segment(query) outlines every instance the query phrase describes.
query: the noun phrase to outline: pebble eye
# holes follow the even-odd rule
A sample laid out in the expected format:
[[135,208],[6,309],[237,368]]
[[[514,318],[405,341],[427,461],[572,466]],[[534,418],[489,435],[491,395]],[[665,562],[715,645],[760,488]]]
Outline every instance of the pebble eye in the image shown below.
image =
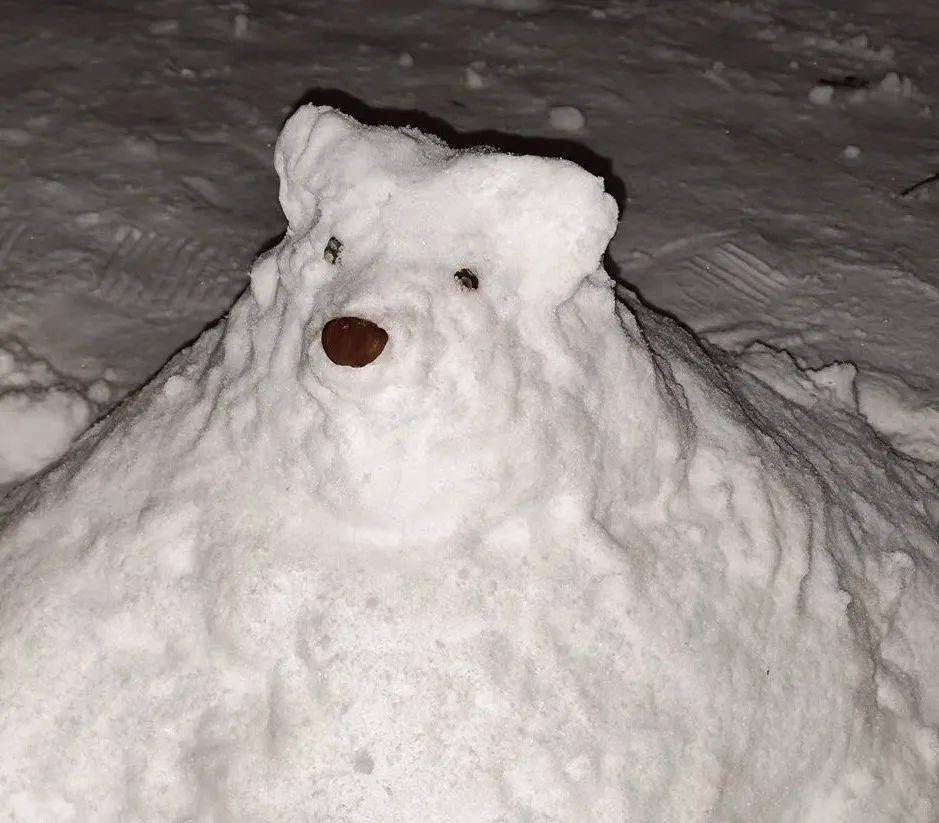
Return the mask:
[[330,237],[330,238],[324,250],[324,257],[326,261],[332,265],[338,264],[343,243],[335,237]]
[[454,273],[454,277],[464,289],[478,290],[479,282],[478,276],[474,272],[467,268],[463,268]]

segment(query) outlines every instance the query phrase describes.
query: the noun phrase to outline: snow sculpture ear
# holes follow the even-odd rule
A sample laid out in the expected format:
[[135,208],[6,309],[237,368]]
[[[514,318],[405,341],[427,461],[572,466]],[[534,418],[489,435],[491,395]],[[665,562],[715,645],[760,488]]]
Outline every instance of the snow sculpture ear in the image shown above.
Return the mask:
[[517,293],[526,303],[556,306],[567,300],[587,277],[595,272],[617,225],[618,209],[615,200],[604,191],[603,181],[573,163],[549,158],[490,155],[480,160],[493,162],[494,166],[486,175],[483,213],[500,213],[501,219],[489,229],[497,246],[505,250],[507,268],[518,276]]
[[277,141],[275,152],[275,167],[280,179],[279,200],[292,232],[300,232],[317,222],[319,218],[319,194],[309,183],[318,177],[316,173],[325,153],[329,151],[329,147],[354,131],[355,125],[354,121],[328,107],[306,106],[297,110],[286,123]]
[[574,293],[584,279],[596,271],[617,223],[618,211],[614,198],[604,192],[603,181],[573,163],[556,159],[472,151],[456,154],[431,169],[422,180],[411,180],[406,194],[382,217],[399,243],[405,243],[416,225],[421,227],[424,253],[433,248],[447,251],[456,268],[479,266],[480,290],[501,306],[526,306],[536,312],[560,305]]

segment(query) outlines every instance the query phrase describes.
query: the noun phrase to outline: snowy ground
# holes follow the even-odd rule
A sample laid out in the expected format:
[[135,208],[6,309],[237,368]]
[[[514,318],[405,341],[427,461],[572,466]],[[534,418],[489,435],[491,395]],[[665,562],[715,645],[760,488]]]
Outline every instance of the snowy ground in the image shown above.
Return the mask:
[[[137,385],[222,311],[243,285],[248,261],[283,229],[271,167],[272,143],[286,113],[302,100],[332,103],[374,122],[412,123],[462,144],[482,142],[520,151],[568,156],[603,176],[626,212],[611,251],[611,265],[647,299],[724,347],[739,349],[755,339],[786,349],[815,367],[839,359],[855,362],[871,389],[867,405],[884,430],[902,430],[901,444],[922,457],[934,457],[939,433],[939,359],[934,356],[939,314],[939,185],[924,184],[905,198],[899,194],[939,170],[936,110],[939,10],[925,3],[853,3],[567,2],[276,2],[3,3],[2,14],[0,249],[0,346],[24,345],[74,385],[104,380],[113,399]],[[575,106],[586,122],[577,124],[552,109]]]

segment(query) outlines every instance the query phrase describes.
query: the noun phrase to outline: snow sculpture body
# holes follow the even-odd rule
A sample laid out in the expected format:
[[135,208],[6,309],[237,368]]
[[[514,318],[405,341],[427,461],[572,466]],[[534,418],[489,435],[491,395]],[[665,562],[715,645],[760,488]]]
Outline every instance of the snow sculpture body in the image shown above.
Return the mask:
[[254,266],[249,289],[224,320],[83,440],[70,458],[25,492],[0,533],[0,819],[64,821],[382,821],[935,820],[939,686],[936,489],[911,465],[890,452],[833,393],[775,353],[747,361],[755,378],[621,292],[618,302],[598,261],[615,227],[616,209],[597,179],[563,161],[452,150],[416,132],[367,128],[330,109],[303,108],[288,122],[276,151],[288,236]]

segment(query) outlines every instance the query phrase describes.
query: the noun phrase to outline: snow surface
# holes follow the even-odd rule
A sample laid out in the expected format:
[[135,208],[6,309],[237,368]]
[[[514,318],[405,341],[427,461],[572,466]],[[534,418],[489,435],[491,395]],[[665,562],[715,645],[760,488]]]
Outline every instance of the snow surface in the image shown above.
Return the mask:
[[73,439],[87,428],[101,405],[110,400],[112,390],[105,379],[96,381],[86,388],[57,373],[45,359],[37,357],[14,338],[0,344],[0,491],[6,485],[25,479],[40,470],[59,457],[69,448]]
[[[250,286],[228,315],[85,436],[58,467],[18,491],[0,541],[0,812],[8,820],[626,821],[631,820],[932,821],[939,796],[939,490],[914,462],[895,453],[859,414],[855,367],[806,368],[771,346],[747,346],[740,357],[708,345],[612,283],[599,262],[616,226],[617,211],[601,180],[562,160],[455,150],[414,130],[364,127],[334,110],[304,106],[286,124],[275,153],[288,234],[253,266]],[[335,366],[319,344],[323,324],[341,315],[366,317],[389,332],[385,351],[364,369]],[[478,275],[479,289],[468,289],[452,276],[465,267]],[[324,253],[332,237],[342,242],[340,255]],[[724,246],[721,260],[749,260]]]

